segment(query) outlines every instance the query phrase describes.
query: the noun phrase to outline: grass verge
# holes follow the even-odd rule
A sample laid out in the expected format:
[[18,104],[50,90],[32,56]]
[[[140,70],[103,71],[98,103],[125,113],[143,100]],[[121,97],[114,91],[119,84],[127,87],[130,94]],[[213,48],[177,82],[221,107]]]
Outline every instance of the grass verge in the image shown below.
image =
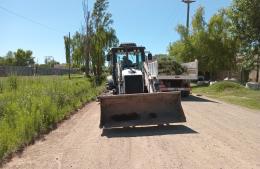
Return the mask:
[[26,77],[20,77],[12,76],[7,78],[0,78],[0,163],[9,154],[29,144],[40,135],[54,128],[57,123],[70,115],[70,113],[74,111],[85,103],[89,101],[102,92],[104,86],[94,87],[89,79],[78,76],[74,76],[71,80],[64,76]]
[[208,87],[204,87],[194,86],[192,90],[194,92],[193,93],[205,95],[209,97],[215,98],[230,103],[242,106],[253,109],[257,109],[260,110],[260,91],[259,91],[248,89],[241,85],[236,83],[230,82],[218,82]]

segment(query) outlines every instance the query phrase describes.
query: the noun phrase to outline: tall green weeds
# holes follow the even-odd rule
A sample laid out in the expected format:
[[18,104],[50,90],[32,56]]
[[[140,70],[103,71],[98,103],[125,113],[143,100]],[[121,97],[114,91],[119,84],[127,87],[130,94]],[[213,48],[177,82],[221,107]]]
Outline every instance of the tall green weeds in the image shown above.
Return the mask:
[[39,134],[44,133],[54,127],[56,123],[60,121],[70,114],[69,113],[81,106],[85,102],[89,101],[102,91],[103,87],[93,87],[90,81],[84,78],[76,78],[69,80],[64,77],[17,77],[14,76],[0,80],[0,161],[7,155],[21,147],[28,144],[36,138]]
[[3,93],[4,89],[4,85],[2,80],[0,80],[0,94]]

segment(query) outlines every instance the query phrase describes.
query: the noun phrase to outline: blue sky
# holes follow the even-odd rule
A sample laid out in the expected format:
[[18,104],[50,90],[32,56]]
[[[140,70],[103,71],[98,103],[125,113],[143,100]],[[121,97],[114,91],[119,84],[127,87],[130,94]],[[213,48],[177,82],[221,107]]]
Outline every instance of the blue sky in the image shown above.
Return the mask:
[[[84,19],[83,20],[82,0],[0,0],[0,19],[1,23],[0,30],[0,56],[4,56],[9,50],[14,51],[19,48],[33,51],[33,55],[39,63],[43,63],[45,56],[52,56],[61,63],[65,62],[63,36],[69,32],[74,32],[81,29]],[[120,42],[134,42],[145,47],[154,54],[167,52],[167,47],[169,43],[178,40],[179,37],[175,30],[177,24],[186,24],[186,5],[179,0],[109,0],[110,4],[109,11],[112,13],[114,22],[113,26],[116,30]],[[231,4],[231,0],[199,0],[191,5],[191,18],[199,6],[205,7],[205,17],[207,21],[218,10]],[[90,7],[93,6],[94,0],[89,0]],[[2,8],[8,9],[8,12]],[[26,16],[26,19],[21,18]]]

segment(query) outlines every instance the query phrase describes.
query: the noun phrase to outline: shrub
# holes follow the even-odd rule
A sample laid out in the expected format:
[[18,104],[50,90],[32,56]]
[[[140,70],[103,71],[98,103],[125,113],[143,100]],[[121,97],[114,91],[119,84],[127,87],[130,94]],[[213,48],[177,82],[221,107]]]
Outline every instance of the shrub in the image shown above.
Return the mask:
[[223,82],[218,82],[214,84],[209,87],[209,90],[212,90],[217,92],[221,92],[231,90],[239,89],[243,89],[245,88],[241,85],[240,84],[228,81],[221,81]]

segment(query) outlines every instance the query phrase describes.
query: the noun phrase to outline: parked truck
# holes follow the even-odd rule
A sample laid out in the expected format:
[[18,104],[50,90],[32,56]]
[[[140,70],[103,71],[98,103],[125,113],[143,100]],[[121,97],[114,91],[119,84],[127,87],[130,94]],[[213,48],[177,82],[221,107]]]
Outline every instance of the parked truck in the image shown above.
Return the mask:
[[[169,68],[174,64],[170,63],[175,61],[171,60],[167,60],[169,61],[161,63],[159,59],[156,58],[152,60],[147,59],[144,65],[145,72],[147,73],[146,80],[146,81],[150,81],[150,82],[146,84],[150,84],[148,87],[148,91],[151,92],[165,92],[180,91],[182,96],[188,96],[191,92],[191,87],[190,82],[198,79],[198,62],[196,59],[194,62],[182,63],[179,65],[182,67],[183,71],[174,71],[173,69]],[[170,72],[165,72],[161,71],[162,67],[169,67],[167,68],[171,70]],[[169,65],[164,65],[166,64],[171,64]]]

